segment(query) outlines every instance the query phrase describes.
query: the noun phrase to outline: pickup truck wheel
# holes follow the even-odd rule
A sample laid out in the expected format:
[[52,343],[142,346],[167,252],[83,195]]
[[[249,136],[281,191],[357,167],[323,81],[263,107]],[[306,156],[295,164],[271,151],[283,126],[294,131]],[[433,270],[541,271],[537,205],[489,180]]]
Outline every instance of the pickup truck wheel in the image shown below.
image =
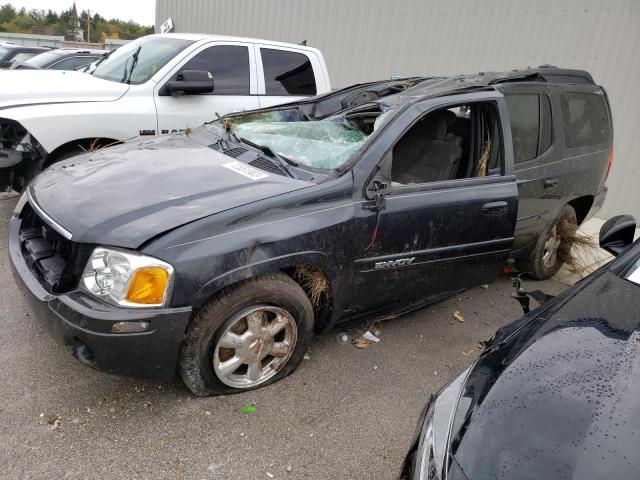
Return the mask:
[[184,383],[195,395],[202,396],[236,393],[270,384],[285,377],[295,370],[306,352],[312,336],[313,322],[313,308],[302,287],[282,272],[264,275],[245,281],[218,294],[200,309],[189,327],[180,353],[179,370]]
[[571,206],[566,205],[561,212],[560,216],[552,224],[539,238],[535,248],[528,260],[522,266],[521,271],[531,273],[537,280],[544,280],[553,277],[561,268],[563,261],[559,253],[563,250],[562,245],[568,240],[561,236],[557,225],[562,221],[567,221],[577,228],[577,220],[575,211]]

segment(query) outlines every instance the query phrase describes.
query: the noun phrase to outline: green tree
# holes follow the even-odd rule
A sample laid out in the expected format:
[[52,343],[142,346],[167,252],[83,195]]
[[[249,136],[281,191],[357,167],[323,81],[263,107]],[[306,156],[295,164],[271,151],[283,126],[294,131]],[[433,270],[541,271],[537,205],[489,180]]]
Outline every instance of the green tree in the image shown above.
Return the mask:
[[0,23],[10,22],[14,20],[17,16],[17,12],[15,8],[11,4],[7,3],[0,7]]

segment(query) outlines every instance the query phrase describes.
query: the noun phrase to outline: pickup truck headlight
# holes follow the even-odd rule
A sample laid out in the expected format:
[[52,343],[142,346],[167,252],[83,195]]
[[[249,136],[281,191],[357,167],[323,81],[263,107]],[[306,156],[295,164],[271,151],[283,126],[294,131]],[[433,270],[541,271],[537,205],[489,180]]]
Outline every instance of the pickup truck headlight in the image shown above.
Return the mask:
[[113,305],[129,307],[156,307],[165,305],[168,298],[174,270],[171,265],[158,259],[133,252],[97,247],[92,253],[84,270],[81,281],[81,287],[90,294]]
[[460,398],[469,370],[468,369],[453,380],[431,401],[427,411],[420,436],[415,462],[414,478],[424,480],[441,480],[446,466],[447,452],[450,432],[459,398]]

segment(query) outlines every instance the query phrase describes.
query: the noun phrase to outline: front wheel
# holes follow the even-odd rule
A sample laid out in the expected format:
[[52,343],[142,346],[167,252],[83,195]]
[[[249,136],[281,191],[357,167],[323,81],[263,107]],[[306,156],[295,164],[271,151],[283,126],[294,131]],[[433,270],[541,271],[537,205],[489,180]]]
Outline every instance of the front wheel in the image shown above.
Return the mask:
[[552,224],[539,238],[533,251],[528,259],[521,267],[522,271],[532,274],[536,279],[541,280],[549,279],[559,271],[564,262],[564,257],[571,248],[571,243],[577,227],[577,220],[575,211],[570,205],[565,205],[557,219]]
[[260,276],[243,282],[218,294],[200,309],[189,328],[180,355],[179,371],[186,386],[197,396],[235,393],[267,385],[283,378],[295,370],[306,352],[312,336],[313,320],[313,311],[310,301],[302,288],[282,272]]

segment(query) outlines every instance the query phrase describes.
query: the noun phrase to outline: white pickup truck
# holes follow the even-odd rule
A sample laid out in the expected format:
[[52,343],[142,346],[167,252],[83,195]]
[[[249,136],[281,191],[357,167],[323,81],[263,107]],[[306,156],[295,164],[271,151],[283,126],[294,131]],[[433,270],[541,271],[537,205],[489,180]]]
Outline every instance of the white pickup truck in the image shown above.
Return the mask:
[[245,38],[196,34],[165,34],[142,37],[120,48],[98,65],[90,74],[71,71],[0,71],[0,191],[13,188],[19,191],[38,173],[52,163],[82,151],[105,146],[139,136],[153,136],[189,129],[228,113],[271,106],[331,91],[330,82],[324,58],[319,50],[305,46]]

